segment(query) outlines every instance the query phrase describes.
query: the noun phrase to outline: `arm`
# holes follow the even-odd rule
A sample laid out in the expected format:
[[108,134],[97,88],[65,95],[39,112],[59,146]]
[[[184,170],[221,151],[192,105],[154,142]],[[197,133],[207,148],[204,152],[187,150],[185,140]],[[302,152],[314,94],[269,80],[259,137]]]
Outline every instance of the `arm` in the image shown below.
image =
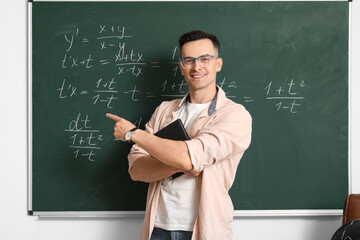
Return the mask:
[[165,178],[170,176],[179,171],[178,169],[169,166],[165,164],[150,156],[142,156],[144,157],[139,157],[132,165],[129,170],[129,173],[132,180],[136,181],[151,182],[158,181]]
[[145,131],[140,130],[136,130],[133,135],[132,139],[135,143],[146,151],[150,154],[155,158],[164,164],[168,165],[181,171],[188,171],[192,170],[192,165],[189,154],[187,146],[185,141],[177,141],[166,139],[160,138],[154,135],[150,134]]
[[191,158],[193,166],[192,172],[201,172],[204,168],[209,167],[223,160],[230,159],[236,155],[242,156],[243,152],[247,149],[251,141],[252,121],[250,114],[246,110],[245,108],[239,105],[234,105],[228,107],[211,124],[201,129],[196,137],[186,142]]
[[[183,141],[176,141],[160,138],[145,131],[138,129],[133,133],[132,141],[142,148],[152,156],[162,163],[169,166],[180,170],[181,171],[188,171],[192,170],[192,165],[189,152],[186,143]],[[117,140],[125,141],[124,137],[127,131],[128,131],[135,127],[135,125],[123,118],[110,114],[105,115],[116,122],[114,128],[114,135]]]

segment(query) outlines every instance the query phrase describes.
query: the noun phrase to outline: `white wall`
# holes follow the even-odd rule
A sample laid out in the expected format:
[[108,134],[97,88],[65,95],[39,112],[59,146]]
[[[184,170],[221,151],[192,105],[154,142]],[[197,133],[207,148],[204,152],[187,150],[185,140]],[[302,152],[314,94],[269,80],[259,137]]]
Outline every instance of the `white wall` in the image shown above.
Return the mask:
[[[26,0],[8,0],[0,2],[0,139],[0,150],[1,154],[0,163],[0,239],[10,240],[14,239],[41,240],[73,239],[102,240],[123,239],[128,240],[139,239],[142,222],[142,218],[112,219],[54,219],[40,220],[35,217],[27,216],[27,134],[26,123],[27,115],[26,82]],[[234,232],[234,239],[301,240],[329,240],[341,223],[341,216],[329,217],[242,217],[234,220],[233,226]],[[352,69],[351,74],[352,78],[351,85],[351,149],[350,156],[352,164],[351,179],[353,193],[360,193],[360,150],[358,146],[360,141],[360,92],[360,31],[360,0],[354,0],[352,12]]]

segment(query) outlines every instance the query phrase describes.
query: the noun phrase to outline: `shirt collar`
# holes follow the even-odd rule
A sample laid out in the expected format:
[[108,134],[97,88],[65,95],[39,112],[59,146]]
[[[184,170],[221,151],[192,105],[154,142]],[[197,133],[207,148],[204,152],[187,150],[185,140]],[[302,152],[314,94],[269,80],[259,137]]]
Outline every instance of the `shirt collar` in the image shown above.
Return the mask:
[[[212,101],[209,107],[208,112],[209,116],[213,114],[215,111],[217,103],[218,96],[219,90],[217,86],[217,93],[213,100]],[[179,105],[176,111],[177,111],[183,107],[185,103],[187,103],[190,99],[190,93],[188,92],[182,100]]]

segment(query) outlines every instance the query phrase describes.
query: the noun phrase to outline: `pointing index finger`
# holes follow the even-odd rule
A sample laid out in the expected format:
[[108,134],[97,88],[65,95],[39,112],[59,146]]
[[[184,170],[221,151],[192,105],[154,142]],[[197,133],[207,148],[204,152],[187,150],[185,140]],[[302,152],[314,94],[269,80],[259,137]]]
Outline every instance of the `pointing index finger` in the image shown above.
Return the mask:
[[121,120],[122,119],[118,116],[113,114],[107,113],[106,116],[107,117],[117,122]]

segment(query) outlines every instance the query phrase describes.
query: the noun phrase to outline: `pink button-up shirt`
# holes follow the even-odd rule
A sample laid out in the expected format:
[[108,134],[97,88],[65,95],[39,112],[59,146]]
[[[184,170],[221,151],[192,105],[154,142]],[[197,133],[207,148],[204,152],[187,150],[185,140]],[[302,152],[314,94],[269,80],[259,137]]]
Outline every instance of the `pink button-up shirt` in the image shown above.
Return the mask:
[[[232,239],[232,232],[231,223],[233,219],[234,208],[228,192],[234,181],[238,164],[244,152],[248,147],[251,141],[252,121],[251,117],[247,110],[241,105],[233,102],[226,97],[224,91],[218,86],[218,92],[209,108],[201,113],[192,126],[189,132],[190,140],[186,141],[193,167],[192,172],[202,172],[197,179],[198,188],[200,192],[200,196],[199,211],[195,223],[192,239],[200,240],[228,240]],[[146,125],[146,129],[149,133],[153,134],[173,121],[188,98],[188,94],[184,98],[171,101],[165,101],[156,109],[150,120]],[[150,239],[156,217],[160,193],[161,181],[156,181],[149,184],[144,222],[141,236],[141,240],[146,240]],[[134,145],[128,157],[130,170],[136,160],[140,157],[149,155],[148,153],[136,145]]]

